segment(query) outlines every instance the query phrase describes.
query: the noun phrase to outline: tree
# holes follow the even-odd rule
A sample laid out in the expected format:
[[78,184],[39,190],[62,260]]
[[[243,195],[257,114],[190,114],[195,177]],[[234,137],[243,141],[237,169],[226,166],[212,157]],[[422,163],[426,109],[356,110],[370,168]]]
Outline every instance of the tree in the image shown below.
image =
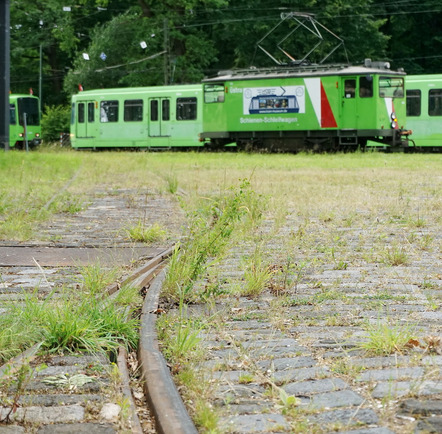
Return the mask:
[[72,56],[90,41],[89,30],[99,23],[109,20],[113,15],[118,14],[125,10],[131,2],[119,0],[70,0],[68,9],[64,0],[16,0],[11,2],[11,84],[12,90],[26,92],[31,86],[35,91],[39,86],[39,76],[40,48],[43,67],[42,76],[44,101],[50,104],[58,104],[66,101],[66,95],[62,92],[64,77],[72,62]]
[[440,24],[442,20],[442,7],[440,2],[425,0],[418,3],[413,3],[413,7],[405,8],[404,2],[390,2],[386,4],[379,0],[375,0],[378,12],[386,17],[382,30],[391,36],[387,49],[389,57],[394,65],[403,67],[408,74],[427,73],[439,73],[442,69],[442,30]]

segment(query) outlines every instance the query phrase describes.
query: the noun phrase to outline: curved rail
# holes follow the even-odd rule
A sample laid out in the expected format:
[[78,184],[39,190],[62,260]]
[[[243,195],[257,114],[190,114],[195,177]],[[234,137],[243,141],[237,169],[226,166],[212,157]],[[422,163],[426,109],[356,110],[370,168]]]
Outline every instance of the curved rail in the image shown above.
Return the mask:
[[165,277],[164,269],[151,285],[148,293],[145,298],[142,313],[142,319],[138,357],[141,367],[142,377],[144,381],[145,393],[148,398],[150,408],[155,417],[158,431],[164,434],[191,434],[198,433],[174,384],[165,360],[159,350],[155,323],[159,297],[163,281]]

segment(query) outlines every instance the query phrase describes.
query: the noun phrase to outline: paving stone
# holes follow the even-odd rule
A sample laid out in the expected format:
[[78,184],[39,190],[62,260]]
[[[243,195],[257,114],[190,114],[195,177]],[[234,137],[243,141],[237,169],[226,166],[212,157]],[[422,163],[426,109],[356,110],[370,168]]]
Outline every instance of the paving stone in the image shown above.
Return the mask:
[[432,415],[430,414],[441,415],[442,413],[442,400],[423,400],[409,399],[400,403],[400,407],[405,413],[409,414]]
[[353,366],[367,368],[377,368],[384,367],[398,366],[406,364],[410,362],[411,358],[407,356],[389,356],[385,357],[381,357],[361,358],[347,358],[348,363]]
[[236,433],[258,433],[271,431],[274,432],[284,431],[290,428],[285,418],[279,414],[273,414],[268,414],[238,415],[229,418],[227,422],[220,422],[229,432]]
[[52,406],[72,404],[80,404],[88,402],[96,402],[100,401],[104,399],[101,395],[81,394],[52,394],[42,395],[32,394],[30,395],[22,395],[19,400],[19,403],[23,405],[48,406]]
[[369,424],[376,424],[378,421],[378,417],[374,410],[370,409],[362,408],[357,408],[356,410],[354,409],[335,410],[333,411],[325,412],[315,415],[309,417],[309,420],[315,423],[326,424],[338,422],[344,425]]
[[323,377],[327,376],[329,369],[325,367],[308,367],[310,368],[289,369],[282,371],[278,371],[273,374],[272,377],[275,382],[279,384],[291,382],[317,378],[318,376]]
[[272,408],[274,407],[274,402],[254,400],[256,401],[248,400],[242,400],[238,403],[230,403],[218,402],[217,404],[220,408],[227,407],[228,409],[229,415],[234,415],[260,413],[266,412],[270,413]]
[[46,368],[39,370],[35,371],[34,377],[47,377],[51,376],[64,375],[71,376],[79,373],[84,371],[84,368],[82,366],[69,365],[65,366],[49,366]]
[[[68,406],[46,407],[33,406],[29,407],[19,407],[15,413],[9,417],[15,422],[23,422],[28,423],[28,422],[45,424],[59,422],[59,423],[78,422],[83,420],[85,415],[85,411],[83,407],[79,405],[66,405]],[[4,418],[8,411],[8,409],[2,408],[0,410],[0,417]]]
[[258,339],[246,342],[242,342],[241,345],[246,351],[250,352],[253,356],[262,355],[267,355],[275,357],[282,354],[290,354],[295,355],[298,353],[306,353],[308,352],[305,347],[299,345],[298,342],[292,339],[279,339],[266,340]]
[[218,397],[223,400],[229,402],[236,399],[241,398],[248,398],[261,397],[265,390],[262,386],[256,385],[240,385],[231,385],[227,386],[223,385],[217,387],[216,392]]
[[241,377],[248,376],[252,377],[253,379],[253,375],[249,372],[244,370],[236,371],[229,371],[223,370],[225,371],[216,371],[212,372],[212,378],[219,381],[226,382],[234,382],[238,383]]
[[279,371],[291,368],[311,367],[317,363],[312,357],[308,356],[302,356],[300,357],[295,357],[289,358],[289,357],[273,359],[260,361],[256,364],[260,369],[265,370]]
[[420,396],[436,395],[442,393],[442,383],[434,381],[418,381],[417,382],[409,381],[382,382],[378,383],[372,392],[372,396],[375,398],[383,398],[388,396],[395,397],[401,397],[410,393],[417,394]]
[[21,434],[26,432],[24,427],[18,426],[19,425],[10,426],[0,425],[0,434]]
[[[26,391],[36,392],[40,391],[44,392],[48,391],[51,393],[58,390],[64,390],[69,388],[69,385],[59,385],[47,384],[41,381],[32,381],[26,385]],[[76,389],[79,393],[97,393],[101,391],[102,387],[109,383],[109,379],[101,379],[100,381],[96,381],[89,383],[87,383],[81,386],[77,386]],[[16,385],[12,385],[9,390],[10,393],[16,389]]]
[[379,381],[398,380],[404,378],[412,378],[417,379],[423,376],[424,372],[424,369],[420,367],[414,367],[410,368],[404,367],[406,368],[379,369],[381,370],[369,370],[365,371],[356,377],[355,381]]
[[210,357],[214,359],[225,360],[229,360],[238,358],[238,352],[237,350],[233,348],[228,348],[230,349],[214,350],[210,350]]
[[385,427],[375,427],[377,428],[372,428],[360,429],[348,431],[341,431],[341,434],[396,434],[395,432]]
[[231,328],[233,329],[250,330],[267,329],[272,328],[270,324],[268,322],[264,321],[250,320],[246,320],[248,321],[239,321],[229,322],[225,324],[225,326],[227,330]]
[[37,434],[99,434],[111,434],[118,433],[112,425],[93,423],[77,423],[75,424],[61,424],[49,425],[42,427],[38,429]]
[[362,397],[353,391],[351,390],[341,390],[343,391],[338,391],[315,395],[312,396],[311,401],[312,406],[316,408],[329,408],[350,406],[361,405],[364,401]]
[[290,395],[309,395],[317,393],[321,393],[345,389],[349,387],[347,383],[342,380],[338,378],[328,378],[326,379],[314,380],[298,382],[287,384],[282,388]]
[[416,434],[431,434],[435,433],[439,434],[442,433],[442,417],[438,416],[434,417],[431,417],[420,420],[419,420],[417,425],[415,431]]

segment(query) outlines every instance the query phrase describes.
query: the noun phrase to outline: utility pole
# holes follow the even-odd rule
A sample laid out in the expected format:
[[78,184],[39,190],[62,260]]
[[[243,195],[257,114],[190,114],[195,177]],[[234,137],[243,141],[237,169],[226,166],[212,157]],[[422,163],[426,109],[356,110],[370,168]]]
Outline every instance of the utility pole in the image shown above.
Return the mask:
[[40,48],[39,53],[40,57],[39,58],[39,95],[38,93],[39,99],[39,113],[41,117],[42,109],[42,44],[40,44]]
[[170,74],[169,69],[170,65],[169,64],[169,34],[168,23],[167,19],[164,19],[163,23],[164,43],[164,52],[165,50],[164,59],[164,85],[168,85],[169,83],[169,78]]
[[5,151],[9,150],[9,101],[10,79],[10,7],[9,0],[0,0],[0,73],[1,77],[0,82],[0,147],[5,149]]

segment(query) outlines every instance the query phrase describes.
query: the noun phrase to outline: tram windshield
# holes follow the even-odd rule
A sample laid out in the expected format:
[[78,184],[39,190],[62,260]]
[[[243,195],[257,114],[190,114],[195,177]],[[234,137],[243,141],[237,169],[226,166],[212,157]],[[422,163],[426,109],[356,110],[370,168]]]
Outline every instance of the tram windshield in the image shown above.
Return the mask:
[[18,99],[19,121],[20,125],[24,125],[24,113],[26,113],[26,125],[40,125],[39,106],[38,99],[34,98],[24,97]]
[[207,103],[211,103],[224,102],[224,94],[225,90],[223,84],[206,84],[204,87],[204,102]]
[[404,98],[404,79],[401,77],[386,77],[381,76],[379,82],[379,96],[386,98],[394,98],[392,97],[400,98]]

